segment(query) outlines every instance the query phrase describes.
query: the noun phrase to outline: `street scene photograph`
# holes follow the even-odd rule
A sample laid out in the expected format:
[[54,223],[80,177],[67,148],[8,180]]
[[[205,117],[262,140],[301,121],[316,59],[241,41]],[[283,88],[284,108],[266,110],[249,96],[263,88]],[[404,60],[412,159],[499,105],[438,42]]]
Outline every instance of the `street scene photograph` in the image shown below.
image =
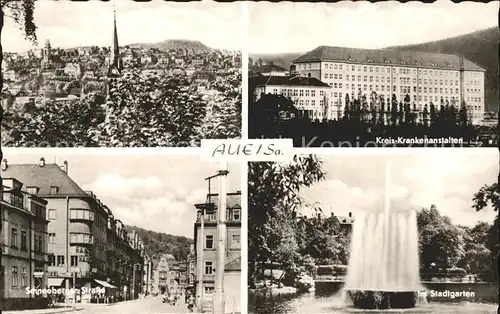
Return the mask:
[[365,1],[342,1],[335,3],[252,2],[248,4],[249,9],[249,112],[248,132],[250,138],[292,138],[296,147],[494,147],[498,144],[499,79],[498,43],[499,39],[498,18],[499,2],[484,3],[440,1],[425,3],[414,1],[406,3],[391,1],[372,3]]
[[237,3],[194,2],[180,3],[162,1],[138,2],[130,0],[96,1],[64,1],[4,0],[0,5],[2,55],[1,56],[2,146],[7,147],[198,147],[201,139],[239,138],[241,134],[241,46],[242,38],[241,5]]
[[71,312],[86,313],[243,313],[241,302],[241,166],[235,163],[223,164],[202,162],[197,155],[111,154],[87,154],[58,149],[32,149],[22,152],[15,148],[7,148],[2,163],[2,199],[1,203],[0,308],[3,313],[37,314]]
[[299,155],[289,162],[278,163],[262,162],[249,163],[248,175],[248,313],[259,314],[276,313],[340,314],[364,312],[389,313],[496,313],[498,306],[499,201],[498,176],[499,170],[498,153],[493,149],[480,148],[472,150],[441,151],[429,153],[358,155]]

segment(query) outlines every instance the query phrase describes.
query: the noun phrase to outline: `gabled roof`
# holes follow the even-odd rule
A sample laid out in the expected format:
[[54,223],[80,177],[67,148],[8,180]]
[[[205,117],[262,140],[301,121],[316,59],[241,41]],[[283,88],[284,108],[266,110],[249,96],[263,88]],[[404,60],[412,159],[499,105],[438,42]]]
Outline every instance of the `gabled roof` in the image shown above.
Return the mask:
[[276,86],[301,86],[306,87],[304,86],[321,87],[330,87],[329,85],[317,79],[318,78],[295,76],[291,77],[285,76],[260,76],[252,78],[255,80],[251,83],[257,86],[269,86],[267,85]]
[[404,51],[393,49],[365,49],[327,46],[320,46],[300,56],[292,62],[296,63],[330,61],[339,61],[357,63],[371,63],[377,65],[410,66],[419,67],[434,68],[456,70],[485,71],[486,70],[467,59],[457,55],[420,52]]
[[[230,209],[241,209],[241,192],[237,192],[235,193],[227,193],[226,203],[226,207]],[[209,203],[213,203],[215,205],[215,209],[217,209],[219,201],[219,199],[218,194],[212,194],[208,195],[209,200],[208,201]]]
[[277,71],[280,72],[285,72],[288,70],[280,66],[272,64],[268,64],[266,65],[260,66],[256,66],[251,68],[251,71],[259,73],[264,73]]
[[88,194],[63,171],[59,165],[55,164],[46,164],[42,167],[37,164],[13,164],[8,166],[6,170],[2,171],[2,177],[8,177],[15,178],[23,183],[27,187],[35,186],[39,188],[39,195],[49,195],[51,191],[51,186],[58,187],[58,195],[75,195],[88,196]]
[[340,224],[353,224],[354,220],[354,218],[353,217],[343,216],[336,216],[336,217],[338,220]]

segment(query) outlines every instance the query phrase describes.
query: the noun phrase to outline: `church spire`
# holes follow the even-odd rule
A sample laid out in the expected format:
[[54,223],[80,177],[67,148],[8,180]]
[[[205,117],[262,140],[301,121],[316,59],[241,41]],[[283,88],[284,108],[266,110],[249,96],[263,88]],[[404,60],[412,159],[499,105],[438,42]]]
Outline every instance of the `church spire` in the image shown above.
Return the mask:
[[113,37],[113,44],[111,49],[110,62],[110,67],[109,72],[116,75],[120,73],[122,69],[122,64],[119,51],[118,35],[116,21],[116,10],[114,7],[113,12],[113,19],[114,24]]

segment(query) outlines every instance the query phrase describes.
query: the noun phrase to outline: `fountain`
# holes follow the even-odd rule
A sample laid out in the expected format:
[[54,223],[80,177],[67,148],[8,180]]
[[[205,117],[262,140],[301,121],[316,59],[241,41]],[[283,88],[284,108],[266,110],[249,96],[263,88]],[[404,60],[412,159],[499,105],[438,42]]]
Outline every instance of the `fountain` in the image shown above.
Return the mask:
[[351,243],[351,248],[346,281],[344,288],[347,297],[349,297],[356,308],[369,309],[411,308],[416,305],[418,291],[422,289],[420,283],[419,266],[417,220],[415,211],[398,211],[390,209],[390,167],[387,163],[386,170],[385,195],[384,210],[380,212],[366,213],[360,213],[355,217]]

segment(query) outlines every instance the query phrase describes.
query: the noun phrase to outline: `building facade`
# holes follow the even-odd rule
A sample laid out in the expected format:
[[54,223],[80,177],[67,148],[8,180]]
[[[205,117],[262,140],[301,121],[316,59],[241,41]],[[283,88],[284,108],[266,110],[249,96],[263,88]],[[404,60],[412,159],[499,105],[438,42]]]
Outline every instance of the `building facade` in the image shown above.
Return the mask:
[[[383,97],[388,104],[394,94],[398,101],[403,101],[407,94],[410,98],[411,104],[416,106],[417,110],[423,111],[425,105],[444,106],[448,104],[459,108],[464,101],[472,123],[476,124],[483,120],[485,111],[485,69],[462,57],[456,55],[399,51],[386,49],[374,50],[321,46],[293,60],[301,76],[317,78],[331,87],[329,94],[334,104],[345,104],[345,94],[355,97],[361,94],[369,98],[373,91]],[[330,107],[329,112],[337,109]]]
[[303,77],[292,73],[287,76],[258,76],[253,78],[254,94],[254,105],[264,94],[271,94],[282,95],[292,100],[299,111],[299,115],[319,120],[336,118],[337,111],[326,112],[326,108],[333,108],[333,100],[330,96],[330,86],[316,78],[312,77]]
[[[93,192],[82,190],[79,185],[68,176],[68,163],[64,162],[62,166],[55,164],[46,164],[45,159],[41,158],[39,164],[29,164],[9,165],[5,166],[2,175],[6,177],[14,177],[25,183],[27,192],[45,200],[47,204],[46,216],[49,222],[47,230],[48,259],[47,282],[47,287],[80,288],[88,288],[103,287],[107,289],[106,293],[121,298],[131,298],[135,264],[143,264],[141,243],[136,238],[132,242],[121,222],[113,217],[111,210],[99,200]],[[87,294],[75,296],[79,302],[96,302],[99,296]],[[135,287],[142,287],[142,273],[140,273]]]
[[[44,307],[47,303],[47,295],[37,294],[28,294],[26,289],[44,289],[47,285],[47,226],[49,222],[46,218],[46,209],[47,201],[35,195],[28,193],[25,185],[20,181],[14,178],[4,176],[3,181],[0,215],[1,227],[0,241],[2,253],[0,257],[0,300],[2,304],[2,309],[18,309],[38,307]],[[7,167],[6,161],[1,168]]]
[[[196,256],[196,270],[201,270],[201,278],[197,277],[195,281],[195,289],[196,295],[201,297],[204,309],[208,309],[212,308],[215,289],[215,273],[217,269],[217,218],[218,194],[207,194],[207,203],[202,206],[197,206],[198,210],[198,217],[194,227],[194,240]],[[226,257],[224,267],[224,292],[226,313],[241,312],[240,296],[241,286],[241,219],[242,215],[241,208],[241,192],[227,193],[226,222]],[[201,287],[201,291],[197,290]]]

